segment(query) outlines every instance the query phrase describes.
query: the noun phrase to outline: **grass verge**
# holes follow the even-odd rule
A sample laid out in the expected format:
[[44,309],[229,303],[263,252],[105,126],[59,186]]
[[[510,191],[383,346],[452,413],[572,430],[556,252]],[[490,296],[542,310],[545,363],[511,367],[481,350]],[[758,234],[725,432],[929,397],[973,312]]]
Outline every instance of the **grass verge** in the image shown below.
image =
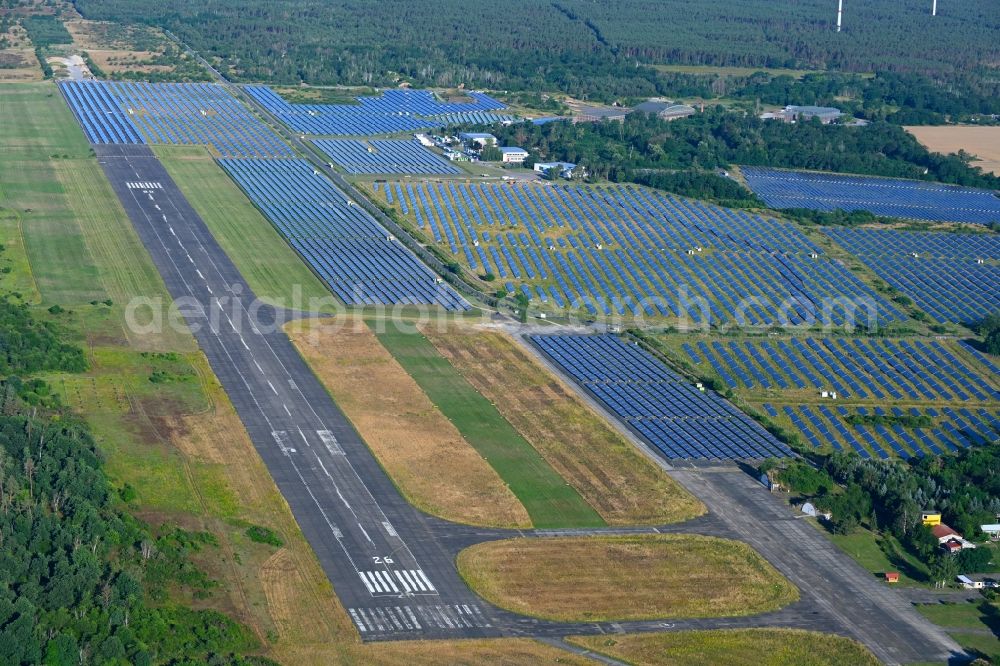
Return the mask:
[[598,513],[545,460],[511,425],[490,401],[478,393],[446,359],[442,357],[424,335],[393,330],[375,333],[379,340],[461,434],[490,464],[507,484],[526,509],[535,527],[599,526],[605,524]]
[[617,636],[613,638],[600,636],[570,637],[569,642],[636,666],[742,666],[747,663],[765,666],[839,666],[843,664],[877,666],[878,661],[865,647],[850,639],[835,635],[792,629],[746,629],[742,630],[718,630]]
[[611,621],[751,615],[776,609],[798,600],[798,590],[750,547],[737,541],[697,535],[632,535],[607,537],[519,538],[478,544],[462,551],[457,558],[460,574],[474,590],[490,602],[502,608],[535,617],[567,622]]
[[335,298],[222,169],[216,163],[205,148],[198,146],[156,146],[155,152],[171,176],[258,297],[271,303],[301,310],[334,311]]
[[442,414],[360,319],[350,319],[332,323],[322,320],[298,321],[286,326],[286,332],[373,452],[403,495],[418,508],[448,520],[486,526],[531,527],[527,512],[497,473]]
[[534,447],[598,512],[608,524],[661,524],[686,520],[705,513],[703,505],[639,452],[604,420],[587,408],[573,392],[549,373],[504,333],[478,330],[470,327],[453,327],[445,333],[426,331],[428,337],[438,350]]

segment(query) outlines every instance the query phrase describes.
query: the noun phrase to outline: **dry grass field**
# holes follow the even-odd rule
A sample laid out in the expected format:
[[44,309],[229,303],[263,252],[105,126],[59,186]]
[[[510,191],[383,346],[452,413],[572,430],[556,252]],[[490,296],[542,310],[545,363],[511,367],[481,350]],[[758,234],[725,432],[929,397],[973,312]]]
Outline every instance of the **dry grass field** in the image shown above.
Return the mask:
[[944,154],[956,153],[961,150],[977,157],[971,164],[980,167],[985,171],[1000,176],[1000,126],[909,126],[904,128],[916,137],[919,142],[932,151]]
[[572,391],[547,371],[504,333],[454,325],[445,333],[426,330],[425,334],[444,357],[448,359],[479,392],[493,402],[499,411],[586,500],[608,524],[652,524],[682,521],[703,514],[704,506],[645,457],[600,417],[583,404]]
[[853,640],[835,635],[789,629],[749,629],[741,630],[697,631],[641,635],[573,637],[570,642],[636,666],[742,666],[749,663],[758,666],[839,666],[845,664],[856,666],[876,666],[879,662],[867,649]]
[[334,324],[327,320],[291,323],[287,329],[293,341],[344,411],[407,499],[424,511],[450,520],[480,525],[526,527],[531,525],[527,512],[494,470],[449,422],[360,319]]
[[735,541],[696,535],[635,535],[607,537],[520,538],[478,544],[461,552],[457,559],[461,574],[475,591],[497,606],[528,615],[562,621],[617,621],[665,618],[686,618],[749,615],[776,609],[798,600],[798,590],[748,545]]

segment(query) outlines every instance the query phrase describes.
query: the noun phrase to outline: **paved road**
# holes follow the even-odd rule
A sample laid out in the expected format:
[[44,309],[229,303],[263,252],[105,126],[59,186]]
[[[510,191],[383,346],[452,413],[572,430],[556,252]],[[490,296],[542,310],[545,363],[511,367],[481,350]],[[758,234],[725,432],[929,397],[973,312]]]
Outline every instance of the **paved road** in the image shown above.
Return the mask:
[[845,632],[868,646],[882,662],[889,663],[944,661],[961,657],[962,650],[946,633],[919,614],[909,602],[838,549],[812,524],[791,514],[784,502],[771,494],[751,476],[734,467],[722,467],[711,469],[673,469],[670,474],[706,503],[711,513],[728,526],[734,536],[750,544],[800,589],[803,603],[818,609],[830,622],[830,629]]

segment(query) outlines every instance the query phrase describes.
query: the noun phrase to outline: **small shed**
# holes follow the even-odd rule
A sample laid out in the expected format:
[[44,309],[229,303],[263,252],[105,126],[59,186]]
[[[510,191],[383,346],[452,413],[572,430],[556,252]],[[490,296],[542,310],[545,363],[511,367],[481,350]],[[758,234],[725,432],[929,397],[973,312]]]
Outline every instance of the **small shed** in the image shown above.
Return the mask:
[[901,575],[897,572],[891,571],[889,572],[884,572],[884,576],[885,582],[891,584],[898,583]]

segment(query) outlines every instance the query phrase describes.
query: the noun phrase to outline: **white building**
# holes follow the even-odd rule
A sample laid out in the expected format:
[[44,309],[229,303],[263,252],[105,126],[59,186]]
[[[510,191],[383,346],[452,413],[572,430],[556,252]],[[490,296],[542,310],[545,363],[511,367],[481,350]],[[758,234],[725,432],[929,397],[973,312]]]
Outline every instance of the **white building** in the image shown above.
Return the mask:
[[472,147],[482,148],[488,146],[496,145],[498,140],[495,136],[489,133],[484,133],[464,132],[459,134],[459,139],[463,142]]
[[528,158],[529,152],[519,147],[501,147],[500,150],[502,157],[502,162],[506,164],[521,164]]
[[536,173],[546,174],[553,171],[565,179],[569,179],[573,178],[574,172],[577,168],[576,164],[564,162],[536,162],[532,168]]

